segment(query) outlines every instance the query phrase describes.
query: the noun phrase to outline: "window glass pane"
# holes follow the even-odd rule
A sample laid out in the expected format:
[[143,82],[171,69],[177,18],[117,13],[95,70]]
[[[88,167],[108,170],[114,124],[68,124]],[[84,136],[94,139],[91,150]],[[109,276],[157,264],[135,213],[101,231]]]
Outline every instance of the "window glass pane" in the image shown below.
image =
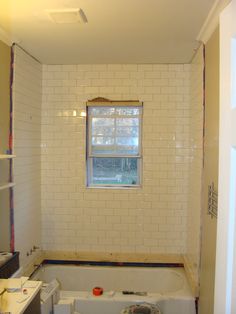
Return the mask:
[[122,155],[138,155],[139,150],[138,143],[138,138],[132,137],[117,137],[116,140],[117,147],[116,148],[117,154]]
[[113,156],[115,153],[115,146],[113,145],[109,145],[111,146],[107,145],[108,146],[103,145],[93,145],[92,148],[92,155],[103,156],[108,156],[106,155]]
[[92,169],[90,169],[91,175],[91,184],[100,185],[139,185],[138,168],[138,159],[136,158],[90,158]]
[[113,107],[89,107],[89,114],[92,115],[113,115],[115,112],[115,108]]
[[136,146],[130,146],[126,145],[128,146],[117,146],[116,149],[117,147],[116,151],[116,155],[121,155],[119,156],[125,155],[130,156],[128,155],[138,156],[139,154],[138,147]]
[[105,115],[122,115],[128,116],[132,115],[135,116],[140,114],[141,109],[137,107],[108,107],[110,106],[101,107],[97,106],[99,107],[89,107],[89,114],[94,116],[96,115],[100,116]]
[[138,126],[139,124],[139,118],[117,118],[116,121],[117,126]]
[[113,136],[115,128],[111,126],[93,126],[92,129],[92,135],[99,136]]
[[139,108],[135,108],[134,106],[134,108],[120,107],[118,108],[116,108],[116,114],[121,115],[139,115],[140,111],[140,109]]
[[94,127],[101,126],[105,126],[110,127],[114,126],[114,122],[115,120],[111,118],[103,118],[93,117],[92,120],[92,128]]
[[91,148],[90,150],[93,155],[97,154],[100,155],[139,155],[139,118],[108,118],[92,117],[92,125],[91,127],[92,137],[90,141]]
[[117,137],[116,139],[116,143],[119,145],[130,146],[138,146],[138,138],[132,137]]
[[138,155],[139,153],[139,147],[138,143],[139,139],[138,137],[118,137],[114,138],[110,137],[92,137],[92,142],[91,151],[93,155],[97,154],[98,155],[113,155],[111,154],[118,155]]
[[[110,137],[92,137],[92,145],[113,145],[114,143],[114,138]],[[105,147],[104,149],[106,149]]]
[[136,126],[129,127],[123,126],[125,127],[119,127],[119,125],[116,129],[116,135],[119,136],[124,136],[128,137],[131,136],[135,136],[137,137],[139,133],[139,128]]
[[140,169],[139,165],[140,159],[135,157],[140,155],[140,128],[142,108],[129,106],[115,107],[97,106],[88,108],[88,131],[87,144],[89,145],[87,162],[88,172],[88,181],[89,185],[110,186],[114,186],[118,185],[122,186],[139,185],[140,183],[139,173]]

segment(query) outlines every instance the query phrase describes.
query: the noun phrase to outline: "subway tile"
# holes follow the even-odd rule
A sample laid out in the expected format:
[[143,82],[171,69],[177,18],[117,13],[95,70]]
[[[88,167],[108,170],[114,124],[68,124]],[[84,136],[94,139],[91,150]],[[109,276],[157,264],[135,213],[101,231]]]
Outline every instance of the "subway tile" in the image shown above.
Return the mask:
[[[41,219],[40,214],[41,196],[40,185],[41,169],[40,160],[41,154],[38,149],[41,143],[41,124],[42,74],[42,66],[18,47],[14,47],[15,58],[14,71],[20,75],[14,75],[13,95],[14,103],[14,153],[18,155],[14,168],[14,178],[17,184],[14,194],[15,224],[15,250],[20,252],[20,263],[23,267],[32,262],[36,255],[28,256],[26,253],[30,251],[34,245],[41,246]],[[49,94],[54,92],[53,87],[48,87],[53,80],[53,73],[45,72],[44,79],[50,84],[45,88],[45,93]]]
[[[79,65],[71,68],[48,66],[43,66],[43,89],[47,97],[43,97],[43,108],[53,108],[46,115],[42,115],[42,142],[47,143],[47,149],[42,148],[43,160],[42,180],[43,184],[43,191],[48,191],[52,182],[56,182],[62,190],[52,192],[49,200],[44,192],[42,196],[43,210],[42,215],[45,219],[53,211],[57,212],[60,207],[63,213],[68,209],[68,216],[73,217],[63,219],[64,213],[60,218],[65,225],[57,225],[60,221],[55,221],[52,232],[54,236],[61,230],[71,230],[62,238],[63,244],[55,242],[48,243],[43,235],[43,247],[55,250],[59,248],[70,249],[70,236],[74,232],[78,233],[79,244],[71,244],[78,250],[85,250],[115,252],[136,252],[183,253],[190,249],[190,243],[187,247],[188,221],[188,195],[185,191],[188,175],[186,171],[191,164],[191,143],[188,139],[192,129],[191,112],[195,113],[190,101],[190,89],[194,93],[201,93],[199,78],[194,84],[195,88],[189,82],[194,73],[192,68],[188,65],[169,65],[141,64],[127,65],[123,64],[113,65],[104,65]],[[103,189],[94,191],[85,187],[85,124],[80,121],[56,116],[58,110],[65,111],[75,107],[78,102],[84,109],[87,100],[99,96],[114,99],[138,99],[144,102],[143,135],[143,145],[144,163],[142,183],[142,188],[136,192],[129,190],[124,191]],[[175,141],[172,137],[173,132],[179,142],[187,146],[176,154]],[[194,143],[201,129],[202,116],[199,116],[194,133]],[[98,232],[95,237],[96,245],[89,238],[92,228]],[[70,156],[75,154],[77,144],[80,158],[69,158],[67,153],[70,149]],[[42,230],[43,234],[49,230],[49,226],[44,225]],[[49,172],[57,168],[65,169],[60,172]],[[67,130],[67,126],[76,124],[76,128]],[[199,160],[202,154],[194,152]],[[198,146],[201,147],[201,138],[199,138]],[[186,159],[177,160],[183,155]],[[64,164],[63,159],[69,161]],[[51,173],[53,178],[47,175]]]

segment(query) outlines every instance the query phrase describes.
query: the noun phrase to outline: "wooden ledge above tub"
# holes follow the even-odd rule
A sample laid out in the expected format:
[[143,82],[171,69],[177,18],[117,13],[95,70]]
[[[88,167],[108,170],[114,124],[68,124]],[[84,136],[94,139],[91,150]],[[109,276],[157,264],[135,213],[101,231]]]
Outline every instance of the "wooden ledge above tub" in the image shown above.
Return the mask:
[[182,255],[178,254],[161,254],[155,253],[157,254],[135,253],[121,253],[113,252],[115,253],[103,252],[78,252],[56,251],[43,251],[42,254],[43,259],[58,260],[76,260],[85,261],[108,262],[122,262],[145,263],[154,263],[177,264],[183,264],[183,260]]

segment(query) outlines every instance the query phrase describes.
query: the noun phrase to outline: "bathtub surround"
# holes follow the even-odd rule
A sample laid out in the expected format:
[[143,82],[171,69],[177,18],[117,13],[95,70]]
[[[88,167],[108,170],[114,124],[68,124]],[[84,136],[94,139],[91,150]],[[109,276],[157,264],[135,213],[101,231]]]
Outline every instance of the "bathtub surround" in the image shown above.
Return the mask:
[[[189,90],[190,65],[139,65],[106,64],[102,65],[57,65],[43,65],[42,140],[42,243],[45,250],[52,251],[85,252],[137,253],[184,254],[186,245],[186,231],[188,196],[188,176],[190,151],[189,132],[190,125]],[[73,116],[73,110],[85,110],[86,101],[99,96],[117,100],[138,100],[143,102],[143,169],[142,188],[132,189],[92,189],[86,187],[85,119]]]
[[40,151],[41,137],[41,120],[42,84],[42,66],[19,47],[15,45],[14,50],[14,71],[13,92],[14,114],[14,151],[17,157],[14,162],[14,174],[16,185],[14,190],[15,214],[15,249],[20,252],[20,261],[21,267],[26,268],[29,264],[34,262],[35,258],[40,254],[40,250],[34,250],[34,246],[41,246],[41,181],[40,177],[41,173],[41,155]]
[[[200,226],[200,201],[202,156],[203,96],[203,67],[202,48],[200,48],[191,65],[99,65],[43,66],[43,73],[42,186],[43,247],[51,257],[56,250],[64,256],[73,256],[77,252],[90,256],[96,253],[106,256],[110,253],[121,253],[127,256],[138,254],[165,256],[184,256],[195,286],[198,281]],[[73,110],[81,111],[85,109],[86,101],[99,96],[112,99],[137,99],[144,102],[143,127],[143,188],[134,190],[124,189],[114,190],[86,188],[85,155],[85,119],[73,117]],[[191,230],[196,230],[195,236]]]
[[[196,210],[196,218],[200,212],[200,203],[194,204],[192,194],[195,188],[192,182],[200,180],[199,173],[193,171],[201,158],[202,148],[194,146],[202,134],[200,127],[202,121],[200,111],[196,117],[193,99],[201,93],[200,74],[198,84],[192,85],[195,73],[194,64],[171,65],[159,64],[47,65],[42,66],[16,46],[14,89],[15,123],[15,150],[17,157],[15,164],[16,190],[16,247],[21,249],[21,265],[27,267],[38,254],[26,255],[35,243],[40,245],[40,214],[42,219],[42,241],[41,246],[44,252],[41,258],[74,259],[84,259],[129,261],[146,261],[182,263],[184,257],[189,256],[190,270],[195,267],[194,280],[196,285],[198,268],[195,264],[199,250],[199,242],[192,236],[191,228],[197,229],[200,220],[190,221]],[[143,168],[142,187],[133,189],[86,188],[86,156],[85,152],[86,136],[86,118],[72,115],[74,111],[79,112],[86,110],[86,101],[99,96],[117,100],[138,100],[144,102],[142,139],[143,147]]]

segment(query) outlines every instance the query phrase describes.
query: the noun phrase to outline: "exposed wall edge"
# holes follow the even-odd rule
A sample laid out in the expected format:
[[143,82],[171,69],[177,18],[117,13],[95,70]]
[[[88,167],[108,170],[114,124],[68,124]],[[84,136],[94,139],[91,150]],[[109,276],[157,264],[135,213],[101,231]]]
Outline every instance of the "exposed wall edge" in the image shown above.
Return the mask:
[[184,267],[189,284],[193,293],[195,297],[199,297],[199,285],[197,279],[198,278],[195,278],[191,263],[188,260],[186,256],[183,256]]
[[221,11],[232,1],[230,0],[216,0],[205,21],[196,39],[196,40],[204,43],[205,44],[209,39],[219,24],[219,18]]

